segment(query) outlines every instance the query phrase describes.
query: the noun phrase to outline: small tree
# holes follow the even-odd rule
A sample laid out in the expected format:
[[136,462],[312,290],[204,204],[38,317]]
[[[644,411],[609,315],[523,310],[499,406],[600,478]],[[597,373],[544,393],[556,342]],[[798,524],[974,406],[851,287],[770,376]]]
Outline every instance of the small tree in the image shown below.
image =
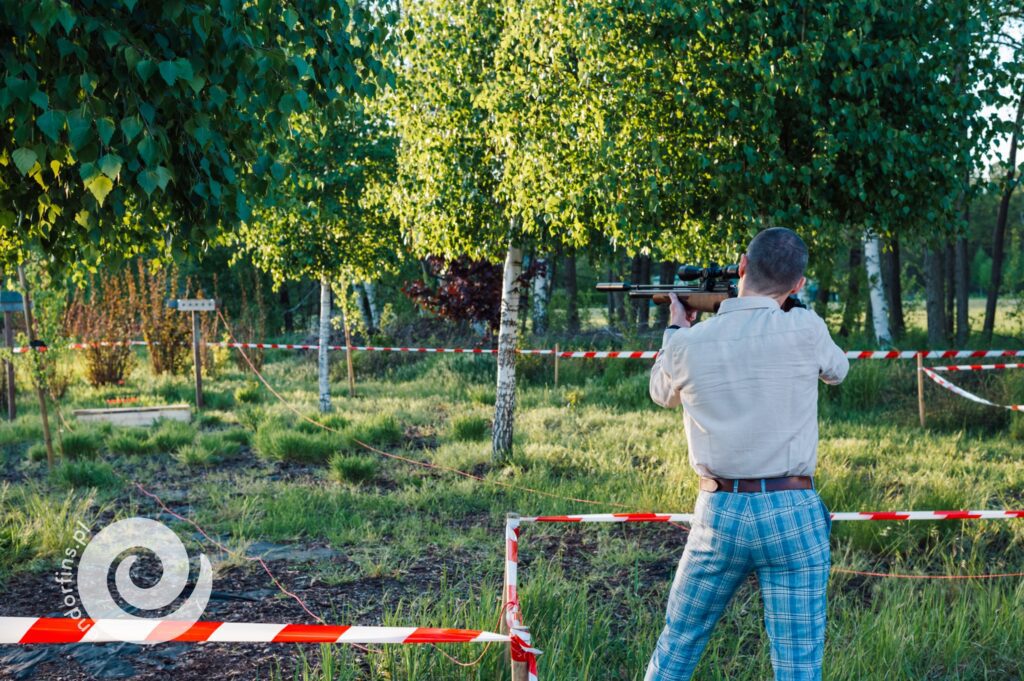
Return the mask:
[[[131,294],[134,284],[129,269],[91,279],[88,291],[78,288],[65,316],[65,327],[67,335],[83,342],[93,342],[82,351],[85,361],[87,380],[94,386],[122,383],[130,372],[134,363],[134,353],[128,342],[134,339],[139,329],[135,307],[131,304]],[[112,342],[105,346],[100,342]]]

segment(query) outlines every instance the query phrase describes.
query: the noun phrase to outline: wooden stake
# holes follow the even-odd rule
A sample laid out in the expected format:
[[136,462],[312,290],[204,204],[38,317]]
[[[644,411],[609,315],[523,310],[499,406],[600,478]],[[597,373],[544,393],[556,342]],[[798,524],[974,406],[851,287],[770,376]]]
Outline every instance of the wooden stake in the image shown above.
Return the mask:
[[560,351],[558,342],[555,344],[554,367],[554,385],[557,389],[559,382],[559,357]]
[[[15,378],[13,362],[9,360],[4,360],[4,366],[6,377],[6,383],[7,415],[9,420],[13,421],[16,417],[16,399]],[[9,349],[13,347],[14,342],[13,329],[13,321],[11,312],[4,311],[4,342]]]
[[200,333],[201,335],[199,312],[194,310],[192,311],[193,343],[193,352],[195,383],[195,398],[197,411],[203,409],[204,405],[202,387],[202,360],[200,342]]
[[[40,408],[40,412],[43,429],[44,442],[46,447],[48,468],[52,469],[55,462],[55,457],[48,419],[48,415],[45,392],[41,381],[35,381]],[[27,336],[30,348],[35,341],[34,332],[34,323],[31,305],[30,293],[23,265],[18,265],[19,282],[23,291],[23,298],[24,314],[26,321]],[[29,352],[35,352],[34,348]]]
[[917,364],[917,380],[918,396],[919,418],[921,428],[925,427],[925,414],[924,391],[923,353],[916,354]]

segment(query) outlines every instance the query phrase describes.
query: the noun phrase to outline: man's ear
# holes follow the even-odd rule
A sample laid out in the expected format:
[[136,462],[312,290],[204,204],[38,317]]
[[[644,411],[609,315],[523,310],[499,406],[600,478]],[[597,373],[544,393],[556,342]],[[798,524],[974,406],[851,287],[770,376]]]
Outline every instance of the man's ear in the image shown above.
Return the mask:
[[738,265],[738,273],[740,278],[744,277],[746,273],[748,262],[747,256],[745,253],[741,255]]
[[806,277],[801,277],[795,287],[791,289],[790,294],[795,294],[799,292],[803,288],[806,283]]

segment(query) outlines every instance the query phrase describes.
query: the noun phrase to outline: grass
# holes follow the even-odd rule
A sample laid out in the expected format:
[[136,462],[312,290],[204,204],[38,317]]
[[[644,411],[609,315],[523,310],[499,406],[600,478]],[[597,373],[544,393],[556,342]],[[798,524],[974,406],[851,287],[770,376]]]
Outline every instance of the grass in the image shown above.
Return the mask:
[[[210,392],[230,397],[235,407],[203,414],[194,428],[164,424],[153,430],[115,429],[103,440],[104,461],[83,459],[48,476],[43,463],[19,462],[23,481],[0,487],[0,574],[52,568],[76,519],[152,513],[153,507],[103,482],[105,473],[184,491],[192,517],[207,530],[240,544],[250,541],[326,543],[346,557],[303,566],[309,577],[340,586],[374,593],[367,610],[319,613],[332,622],[495,629],[502,570],[504,513],[554,514],[612,510],[612,503],[638,510],[687,511],[693,507],[698,481],[690,469],[679,414],[649,404],[645,361],[564,361],[557,389],[552,384],[549,363],[522,364],[512,465],[493,466],[488,440],[495,362],[489,357],[434,357],[402,362],[376,358],[351,399],[336,382],[333,413],[317,416],[315,365],[297,356],[270,356],[264,374],[296,408],[337,433],[304,421],[266,394],[258,404],[242,398],[249,376],[228,368],[209,381]],[[927,428],[917,426],[916,379],[911,362],[856,362],[843,386],[820,389],[819,490],[832,510],[1020,508],[1024,501],[1024,415],[974,404],[926,384]],[[685,539],[680,529],[656,524],[605,525],[523,525],[520,540],[521,603],[542,656],[540,677],[569,681],[639,680],[661,625],[672,575]],[[920,581],[856,577],[836,572],[830,582],[825,680],[842,681],[889,678],[970,681],[1014,679],[1022,677],[1024,588],[1022,580]],[[833,561],[838,568],[919,574],[976,574],[1019,571],[1024,563],[1024,520],[834,524]],[[494,645],[476,667],[456,667],[430,646],[387,646],[371,657],[342,646],[280,648],[278,668],[252,673],[257,678],[375,681],[390,679],[492,680],[508,677],[506,652]],[[760,595],[751,579],[725,611],[695,678],[758,681],[772,677]],[[408,458],[458,468],[492,481],[610,503],[594,506],[499,487],[379,457],[354,444],[356,439]],[[962,386],[996,401],[1024,403],[1024,371],[951,376]],[[175,391],[188,398],[187,382],[148,378],[138,368],[133,376],[144,402]],[[35,449],[37,420],[26,398],[22,417],[0,441]],[[462,659],[475,658],[482,648],[448,645],[444,650]],[[93,495],[118,495],[107,509]],[[83,399],[84,387],[73,386],[69,400]]]
[[57,466],[50,475],[52,481],[59,486],[72,489],[107,488],[113,488],[119,486],[122,482],[109,463],[83,460],[81,461],[68,461]]
[[73,432],[63,434],[60,444],[60,454],[65,461],[73,461],[81,459],[95,459],[100,453],[104,445],[102,432],[80,429]]
[[346,482],[358,484],[371,480],[376,474],[378,467],[378,463],[376,459],[367,456],[335,454],[329,461],[331,477],[339,482]]

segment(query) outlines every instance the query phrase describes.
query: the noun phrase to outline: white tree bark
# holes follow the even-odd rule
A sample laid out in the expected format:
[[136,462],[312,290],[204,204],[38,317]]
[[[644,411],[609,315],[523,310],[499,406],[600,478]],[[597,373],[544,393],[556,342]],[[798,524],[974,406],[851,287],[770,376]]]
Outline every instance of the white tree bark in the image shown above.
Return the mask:
[[522,272],[522,249],[510,240],[504,267],[500,323],[498,341],[496,397],[492,444],[492,458],[497,463],[503,463],[510,457],[512,447],[515,401],[515,356],[520,297],[517,280]]
[[883,347],[889,347],[892,343],[889,320],[889,313],[881,275],[880,239],[876,236],[866,235],[864,241],[864,259],[867,275],[874,333],[878,344]]
[[538,256],[536,262],[544,267],[544,276],[537,275],[533,280],[533,307],[532,330],[535,335],[542,335],[547,332],[548,322],[548,306],[550,294],[550,284],[551,280],[550,265],[547,258]]
[[369,310],[372,321],[372,328],[378,331],[380,324],[380,316],[379,309],[376,298],[376,294],[375,283],[371,281],[365,281],[363,285],[369,307]]
[[319,371],[319,409],[322,414],[331,411],[331,399],[329,381],[329,362],[328,347],[330,338],[331,302],[331,287],[327,277],[323,276],[321,280],[318,357]]

